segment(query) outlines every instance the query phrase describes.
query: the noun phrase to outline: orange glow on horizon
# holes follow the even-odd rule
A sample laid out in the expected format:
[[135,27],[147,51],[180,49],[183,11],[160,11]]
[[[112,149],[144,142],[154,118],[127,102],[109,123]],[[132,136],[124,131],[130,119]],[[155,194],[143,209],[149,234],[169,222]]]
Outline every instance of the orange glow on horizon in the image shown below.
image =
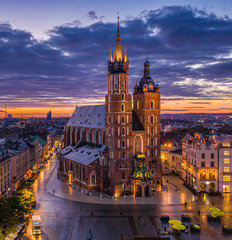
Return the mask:
[[[172,114],[183,113],[181,114],[188,113],[232,113],[232,106],[230,100],[213,100],[209,101],[201,100],[165,100],[165,99],[161,101],[161,113],[163,114],[167,113]],[[46,117],[46,115],[51,109],[53,117],[68,117],[72,114],[76,107],[72,105],[73,106],[49,107],[17,107],[13,108],[7,107],[7,113],[13,115],[13,117],[21,117],[21,115],[24,117]],[[91,105],[101,105],[102,99],[96,99],[92,102],[88,101],[83,103],[82,105],[78,104],[78,106]],[[0,112],[0,118],[5,116],[5,112]],[[4,111],[3,107],[1,110]]]

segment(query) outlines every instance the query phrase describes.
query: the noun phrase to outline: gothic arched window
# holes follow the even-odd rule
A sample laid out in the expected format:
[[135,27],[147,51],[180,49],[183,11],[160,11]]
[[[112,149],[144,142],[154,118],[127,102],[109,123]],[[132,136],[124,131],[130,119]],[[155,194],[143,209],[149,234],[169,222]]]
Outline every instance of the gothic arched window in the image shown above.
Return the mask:
[[142,139],[140,135],[137,135],[135,138],[135,154],[143,152],[142,151]]
[[122,180],[125,180],[125,172],[122,172]]
[[152,114],[151,119],[151,123],[154,123],[154,116]]
[[65,160],[64,165],[64,172],[68,173],[66,172],[68,172],[68,164],[67,160]]
[[123,126],[122,131],[122,136],[125,136],[125,128]]
[[155,128],[151,127],[151,132],[152,136],[154,133],[154,129]]
[[86,174],[84,166],[82,169],[82,181],[84,181],[85,183],[86,179]]
[[123,78],[122,83],[122,88],[124,91],[125,85],[125,80]]
[[124,138],[122,141],[122,147],[125,148],[126,147],[126,143]]
[[126,100],[125,99],[125,95],[126,94],[122,93],[122,101]]
[[71,171],[73,171],[72,162],[70,160],[70,164],[69,169]]
[[99,133],[99,144],[102,144],[102,133]]
[[137,101],[137,109],[140,109],[141,105],[140,106],[140,101]]
[[123,112],[125,111],[125,107],[123,103],[121,106],[122,113]]
[[121,123],[125,123],[125,116],[123,114],[121,121]]
[[76,171],[75,178],[78,178],[79,172],[79,167],[77,163],[76,166]]
[[115,89],[118,89],[118,80],[115,80]]
[[151,146],[154,146],[154,139],[151,139]]
[[95,175],[91,175],[91,184],[94,185],[96,184],[96,176]]
[[154,109],[154,101],[152,99],[151,104],[151,109]]

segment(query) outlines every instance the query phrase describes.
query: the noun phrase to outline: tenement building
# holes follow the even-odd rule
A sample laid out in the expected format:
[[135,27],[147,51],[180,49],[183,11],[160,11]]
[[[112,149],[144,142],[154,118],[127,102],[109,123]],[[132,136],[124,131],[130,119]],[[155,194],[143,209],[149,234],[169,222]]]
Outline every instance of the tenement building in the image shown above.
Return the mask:
[[187,138],[182,141],[182,150],[183,156],[182,163],[182,167],[187,172],[183,178],[188,185],[197,192],[206,192],[210,193],[219,192],[231,192],[232,190],[231,176],[232,172],[232,136],[228,135],[222,135],[218,136],[213,134],[207,136],[200,134],[195,134],[195,136]]
[[118,22],[115,51],[110,51],[108,62],[108,92],[105,98],[105,105],[77,107],[65,127],[64,147],[61,151],[59,156],[60,162],[59,171],[63,178],[67,179],[71,183],[88,190],[96,190],[108,193],[117,197],[126,194],[133,194],[136,196],[150,196],[153,190],[159,190],[161,185],[160,137],[160,92],[159,85],[154,82],[150,75],[150,64],[147,58],[144,64],[144,73],[138,85],[135,85],[133,95],[129,91],[129,63],[127,52],[122,50]]

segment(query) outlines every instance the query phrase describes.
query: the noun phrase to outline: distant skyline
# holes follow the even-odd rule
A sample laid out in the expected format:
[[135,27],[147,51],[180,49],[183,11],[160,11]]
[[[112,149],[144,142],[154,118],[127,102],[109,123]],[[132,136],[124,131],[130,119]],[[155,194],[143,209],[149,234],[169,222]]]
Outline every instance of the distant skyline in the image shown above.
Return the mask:
[[7,103],[8,113],[29,116],[44,116],[51,109],[54,116],[71,114],[76,105],[104,104],[104,97],[107,92],[107,61],[110,47],[114,47],[116,32],[116,22],[117,12],[120,12],[120,28],[123,46],[127,47],[130,64],[129,76],[130,92],[143,75],[143,65],[147,51],[151,65],[151,77],[160,84],[162,96],[162,113],[213,112],[232,112],[232,1],[163,1],[118,1],[114,2],[104,1],[90,1],[80,2],[72,0],[65,1],[57,0],[45,1],[13,0],[11,1],[1,1],[0,20],[0,117],[4,115],[4,107]]

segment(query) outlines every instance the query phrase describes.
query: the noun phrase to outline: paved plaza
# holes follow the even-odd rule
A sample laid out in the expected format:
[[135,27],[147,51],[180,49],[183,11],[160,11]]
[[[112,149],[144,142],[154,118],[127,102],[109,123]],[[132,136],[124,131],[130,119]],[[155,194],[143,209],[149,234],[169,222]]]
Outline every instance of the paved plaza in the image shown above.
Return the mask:
[[[79,192],[56,178],[56,172],[58,165],[57,159],[52,159],[43,170],[34,184],[34,190],[37,201],[37,206],[34,213],[40,215],[42,220],[42,235],[38,237],[32,236],[30,225],[26,234],[22,237],[23,240],[35,239],[50,240],[86,240],[90,229],[93,235],[93,240],[131,240],[136,236],[142,236],[153,237],[158,236],[158,231],[166,228],[171,229],[169,224],[162,223],[159,218],[161,214],[165,214],[169,215],[171,219],[181,220],[181,213],[189,214],[191,218],[191,223],[200,223],[202,230],[200,234],[183,233],[176,239],[181,239],[185,240],[192,239],[217,240],[232,239],[232,235],[227,236],[222,234],[221,227],[222,223],[211,223],[207,222],[207,212],[214,201],[216,207],[221,208],[225,213],[226,217],[223,218],[223,223],[232,224],[232,201],[230,193],[222,198],[205,196],[198,199],[187,189],[183,185],[180,179],[172,176],[168,176],[164,177],[164,182],[168,189],[160,193],[156,193],[154,197],[148,198],[125,198],[113,199],[88,196]],[[183,204],[186,200],[188,202],[187,207]],[[197,214],[200,209],[200,215]]]
[[67,183],[65,183],[57,179],[57,167],[52,173],[49,181],[47,185],[47,190],[52,194],[58,197],[70,200],[84,203],[103,204],[117,204],[121,205],[132,204],[155,204],[164,205],[183,204],[193,202],[198,199],[191,191],[184,186],[182,181],[178,177],[174,176],[163,176],[163,182],[166,186],[165,191],[158,192],[154,192],[152,197],[140,198],[142,197],[125,196],[124,198],[123,196],[113,199],[109,197],[100,197],[101,193],[94,192],[91,196],[86,193],[82,193],[82,192],[75,189]]

